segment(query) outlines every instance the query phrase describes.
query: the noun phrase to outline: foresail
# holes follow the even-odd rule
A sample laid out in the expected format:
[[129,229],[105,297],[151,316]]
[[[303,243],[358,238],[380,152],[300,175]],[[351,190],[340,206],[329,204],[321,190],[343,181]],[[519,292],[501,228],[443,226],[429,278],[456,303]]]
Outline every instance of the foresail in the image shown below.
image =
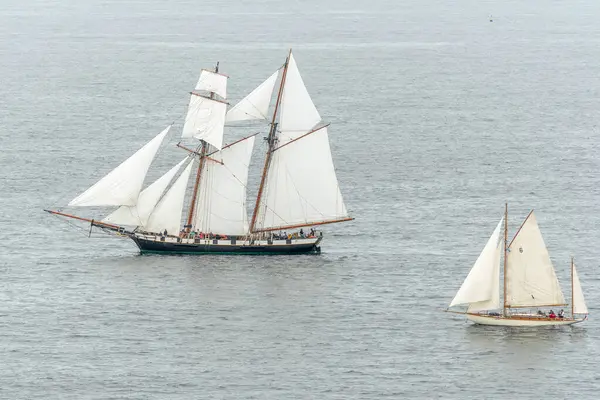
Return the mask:
[[264,119],[268,119],[268,109],[271,101],[273,89],[280,71],[277,71],[227,112],[225,122],[234,122],[247,120]]
[[189,177],[194,163],[192,160],[171,187],[165,194],[151,213],[145,228],[146,231],[159,233],[165,230],[170,234],[177,235],[180,228],[185,194]]
[[137,202],[145,178],[150,165],[163,140],[167,134],[171,126],[169,126],[135,153],[92,186],[74,199],[67,205],[72,206],[135,206]]
[[225,75],[215,72],[203,69],[201,72],[199,79],[196,85],[195,90],[201,91],[212,92],[218,95],[224,99],[226,98],[227,83],[228,77]]
[[194,222],[194,229],[198,232],[233,235],[243,235],[248,233],[248,220],[246,204],[246,189],[249,165],[255,138],[253,136],[226,147],[212,155],[206,160],[202,171]]
[[468,312],[475,312],[485,310],[491,310],[500,308],[499,284],[500,268],[500,259],[503,247],[501,237],[501,229],[504,219],[502,218],[493,232],[469,273],[449,306],[450,307],[465,304],[469,305]]
[[259,210],[255,231],[283,229],[295,226],[318,224],[347,219],[348,215],[337,180],[330,149],[327,128],[324,127],[300,139],[282,146],[274,150],[269,168],[264,192]]
[[204,140],[218,149],[222,148],[226,108],[227,104],[221,101],[208,98],[198,94],[192,94],[190,100],[189,106],[182,133],[182,138],[189,138],[193,137],[200,140]]
[[533,307],[545,305],[561,305],[566,303],[562,292],[535,216],[532,211],[518,232],[510,245],[507,255],[507,270],[505,274],[507,278],[507,305],[513,307]]
[[188,159],[187,157],[176,165],[140,193],[136,206],[122,206],[101,221],[104,222],[121,225],[138,226],[144,228],[148,221],[150,215],[164,192],[183,164]]
[[573,314],[588,314],[588,310],[585,301],[583,293],[576,269],[574,264],[573,266]]
[[279,124],[278,145],[284,144],[306,133],[315,127],[322,120],[304,84],[293,55],[290,53],[281,102],[281,108],[279,116]]

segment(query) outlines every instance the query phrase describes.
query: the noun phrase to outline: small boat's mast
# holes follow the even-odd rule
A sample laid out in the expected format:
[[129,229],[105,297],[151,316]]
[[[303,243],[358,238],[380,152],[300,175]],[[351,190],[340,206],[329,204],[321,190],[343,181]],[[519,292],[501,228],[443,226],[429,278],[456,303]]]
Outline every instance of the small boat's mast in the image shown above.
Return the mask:
[[[197,197],[201,175],[202,170],[204,165],[207,151],[207,145],[206,141],[202,140],[201,148],[199,156],[199,163],[198,167],[194,186],[187,219],[185,227],[186,232],[191,232],[193,216],[195,209],[197,201]],[[218,73],[219,67],[219,62],[217,62],[215,69],[215,73]],[[213,99],[214,97],[214,92],[210,92],[210,98]]]
[[574,261],[572,256],[571,258],[571,281],[572,285],[571,296],[571,315],[574,320]]
[[504,262],[503,266],[504,270],[503,298],[504,301],[503,306],[503,316],[506,316],[507,302],[507,254],[508,232],[508,224],[507,220],[508,216],[508,212],[507,203],[505,203],[504,229]]
[[272,152],[275,147],[276,139],[276,132],[277,126],[276,119],[280,104],[285,83],[291,52],[291,48],[285,62],[277,98],[274,110],[269,134],[267,139],[268,145],[264,166],[259,188],[253,213],[249,229],[249,233],[253,233],[255,228],[257,218],[266,179],[271,159]]

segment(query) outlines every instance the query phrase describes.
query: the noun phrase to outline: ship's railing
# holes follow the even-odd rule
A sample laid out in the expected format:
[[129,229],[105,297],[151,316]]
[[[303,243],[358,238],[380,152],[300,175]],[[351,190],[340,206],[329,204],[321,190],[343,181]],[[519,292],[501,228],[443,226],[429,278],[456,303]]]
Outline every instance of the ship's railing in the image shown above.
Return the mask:
[[275,245],[292,244],[296,243],[300,244],[305,243],[317,242],[322,236],[300,237],[285,238],[263,237],[259,238],[251,236],[231,236],[226,239],[222,238],[208,237],[182,237],[171,235],[163,235],[146,232],[134,232],[135,237],[145,240],[151,241],[171,243],[190,244],[217,245],[236,245],[240,246],[257,245]]

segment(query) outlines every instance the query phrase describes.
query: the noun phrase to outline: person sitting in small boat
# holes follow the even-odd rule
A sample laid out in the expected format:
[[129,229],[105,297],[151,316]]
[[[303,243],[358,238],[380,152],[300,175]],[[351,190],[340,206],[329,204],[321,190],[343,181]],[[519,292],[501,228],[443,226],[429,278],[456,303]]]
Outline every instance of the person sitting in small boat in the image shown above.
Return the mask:
[[543,317],[547,317],[546,313],[541,310],[538,310],[537,313],[538,316]]
[[558,318],[563,319],[564,317],[564,310],[562,309],[559,311]]
[[549,318],[554,319],[556,318],[556,315],[553,310],[550,310],[549,317]]
[[304,235],[303,229],[301,227],[299,234],[300,232],[300,237],[302,238],[306,237]]

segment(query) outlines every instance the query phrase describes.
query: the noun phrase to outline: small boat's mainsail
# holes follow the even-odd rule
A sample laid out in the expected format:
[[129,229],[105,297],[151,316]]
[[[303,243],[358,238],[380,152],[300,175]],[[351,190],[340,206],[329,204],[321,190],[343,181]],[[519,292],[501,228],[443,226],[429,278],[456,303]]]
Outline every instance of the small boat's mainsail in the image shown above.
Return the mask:
[[[142,251],[161,252],[263,251],[277,253],[318,251],[322,237],[313,231],[286,235],[274,235],[269,232],[351,220],[343,200],[334,168],[326,125],[321,124],[321,118],[307,91],[291,51],[285,64],[235,105],[227,111],[227,76],[218,72],[218,64],[214,71],[202,70],[191,97],[180,137],[196,142],[193,149],[177,144],[190,154],[142,191],[143,184],[149,168],[170,127],[164,130],[146,145],[69,204],[73,206],[116,206],[120,207],[100,221],[55,211],[46,210],[53,214],[90,222],[94,226],[121,233],[135,241]],[[247,209],[247,187],[250,161],[257,133],[226,145],[223,138],[227,123],[269,119],[270,127],[265,165],[251,221]],[[198,161],[187,212],[184,213],[185,199],[195,160]],[[268,114],[275,86],[279,80],[279,89],[273,112]],[[231,242],[222,243],[224,237]]]
[[545,244],[538,226],[533,210],[526,219],[507,249],[507,267],[506,276],[507,280],[506,307],[512,308],[523,307],[558,306],[565,305],[565,300],[557,277]]
[[[477,260],[452,301],[448,307],[467,305],[467,317],[474,322],[489,325],[526,326],[564,325],[583,321],[575,318],[575,314],[587,314],[587,309],[575,267],[573,262],[571,267],[572,281],[572,316],[566,319],[563,314],[557,316],[553,314],[548,317],[543,311],[533,314],[517,310],[525,308],[556,307],[566,306],[564,297],[547,249],[537,223],[533,210],[525,220],[509,245],[507,241],[507,213],[497,226]],[[500,260],[504,252],[504,305],[500,301]],[[501,237],[501,229],[504,222],[504,241]]]

